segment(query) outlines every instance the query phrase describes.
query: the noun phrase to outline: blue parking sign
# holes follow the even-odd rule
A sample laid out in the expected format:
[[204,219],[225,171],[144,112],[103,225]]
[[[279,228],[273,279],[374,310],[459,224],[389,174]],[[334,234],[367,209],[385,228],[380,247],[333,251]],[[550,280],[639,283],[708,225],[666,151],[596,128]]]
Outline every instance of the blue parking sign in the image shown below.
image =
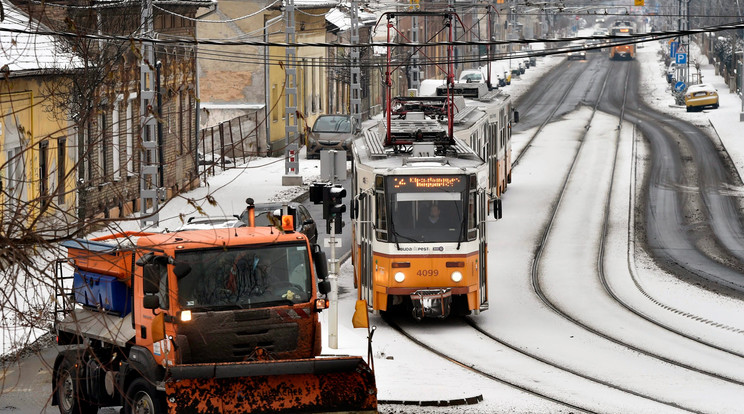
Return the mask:
[[685,53],[680,53],[676,54],[676,63],[679,64],[686,64],[687,62],[687,54]]

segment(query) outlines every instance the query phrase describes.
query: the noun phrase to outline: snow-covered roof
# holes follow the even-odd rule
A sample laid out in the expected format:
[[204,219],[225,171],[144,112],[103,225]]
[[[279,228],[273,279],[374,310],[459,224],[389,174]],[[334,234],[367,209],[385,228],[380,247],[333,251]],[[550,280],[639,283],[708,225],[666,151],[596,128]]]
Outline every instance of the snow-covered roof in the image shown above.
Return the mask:
[[51,32],[48,28],[33,20],[6,0],[0,0],[4,13],[4,20],[0,22],[0,65],[7,65],[11,76],[17,76],[24,73],[46,69],[71,69],[79,65],[79,59],[72,54],[60,50],[60,40],[50,35],[39,35],[35,32]]
[[[329,11],[326,15],[326,21],[336,27],[341,32],[351,29],[351,18],[347,11],[349,7],[345,5],[343,11],[339,6]],[[359,9],[358,15],[359,19],[359,22],[362,26],[367,25],[371,25],[376,22],[377,18],[374,14]]]
[[[294,0],[294,4],[295,8],[305,9],[320,8],[332,8],[338,5],[338,1],[334,0]],[[286,0],[282,1],[282,7],[286,7]]]

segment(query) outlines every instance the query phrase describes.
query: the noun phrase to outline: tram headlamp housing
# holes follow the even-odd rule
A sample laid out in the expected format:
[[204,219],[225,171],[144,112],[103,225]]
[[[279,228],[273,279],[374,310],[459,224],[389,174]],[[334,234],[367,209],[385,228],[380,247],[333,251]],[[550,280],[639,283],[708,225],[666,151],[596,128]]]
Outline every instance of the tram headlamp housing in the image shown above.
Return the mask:
[[401,283],[405,280],[405,274],[402,272],[397,272],[396,274],[395,272],[394,278],[396,282]]
[[462,282],[463,277],[462,273],[458,271],[456,271],[451,274],[451,280],[456,283],[459,283],[461,280]]

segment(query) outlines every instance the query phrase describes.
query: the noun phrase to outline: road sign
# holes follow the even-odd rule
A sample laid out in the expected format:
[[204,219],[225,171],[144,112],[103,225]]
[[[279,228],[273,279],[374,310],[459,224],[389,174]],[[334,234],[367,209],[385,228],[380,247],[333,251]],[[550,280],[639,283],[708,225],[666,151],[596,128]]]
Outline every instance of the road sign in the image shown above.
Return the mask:
[[645,5],[644,0],[634,0],[634,6],[643,6]]
[[330,247],[332,244],[336,247],[342,247],[342,239],[340,238],[335,238],[332,242],[331,238],[325,238],[323,239],[324,247]]
[[674,87],[675,91],[680,92],[684,91],[685,87],[686,89],[686,85],[684,82],[680,81],[678,81],[675,85]]
[[685,53],[677,53],[676,58],[676,62],[678,65],[687,63],[687,54]]
[[677,53],[677,49],[679,45],[679,42],[677,41],[672,41],[668,44],[670,44],[670,56],[674,57]]

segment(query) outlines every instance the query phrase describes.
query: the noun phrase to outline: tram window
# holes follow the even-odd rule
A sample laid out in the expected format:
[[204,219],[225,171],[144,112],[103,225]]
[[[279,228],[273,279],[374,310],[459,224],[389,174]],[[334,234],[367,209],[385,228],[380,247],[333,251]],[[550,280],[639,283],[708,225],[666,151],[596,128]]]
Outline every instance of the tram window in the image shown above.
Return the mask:
[[477,235],[477,192],[471,192],[469,196],[468,211],[468,240],[470,241],[475,239]]
[[387,214],[384,193],[380,192],[376,194],[376,236],[378,240],[383,241],[388,241],[387,224]]

